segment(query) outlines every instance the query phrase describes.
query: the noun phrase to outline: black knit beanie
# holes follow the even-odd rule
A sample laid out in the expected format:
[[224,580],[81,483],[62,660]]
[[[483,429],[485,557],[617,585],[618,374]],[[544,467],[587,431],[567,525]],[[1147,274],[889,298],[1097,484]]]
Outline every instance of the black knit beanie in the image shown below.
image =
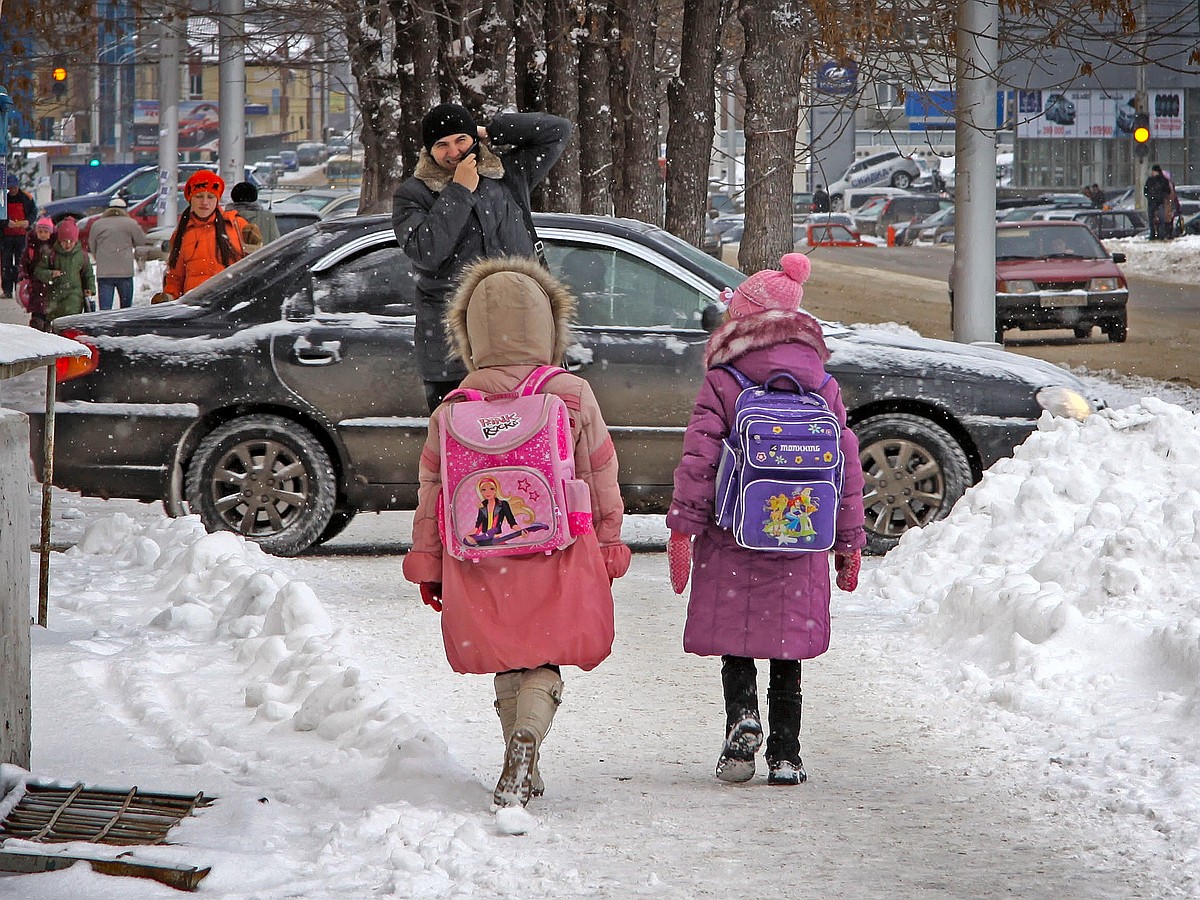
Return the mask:
[[258,198],[258,192],[256,187],[252,184],[248,182],[241,182],[234,185],[231,191],[230,197],[232,201],[236,203],[245,202],[255,202]]
[[422,122],[422,138],[425,149],[430,152],[434,143],[447,136],[463,133],[468,134],[473,138],[477,136],[477,126],[470,112],[465,108],[456,104],[441,104],[430,110],[425,116]]

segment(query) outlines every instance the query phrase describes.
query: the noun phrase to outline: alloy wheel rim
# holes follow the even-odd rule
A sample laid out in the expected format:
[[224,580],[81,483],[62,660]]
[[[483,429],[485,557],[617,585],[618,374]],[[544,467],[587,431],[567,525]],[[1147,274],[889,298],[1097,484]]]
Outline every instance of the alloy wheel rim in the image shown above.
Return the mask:
[[910,528],[923,526],[936,519],[943,506],[945,498],[945,481],[941,466],[925,448],[904,438],[876,441],[863,449],[861,455],[866,483],[864,502],[868,529],[883,537],[899,537]]
[[309,475],[303,463],[293,450],[282,443],[267,438],[241,441],[219,457],[210,482],[210,490],[216,511],[222,522],[231,530],[250,537],[265,537],[287,530],[307,509],[310,489]]

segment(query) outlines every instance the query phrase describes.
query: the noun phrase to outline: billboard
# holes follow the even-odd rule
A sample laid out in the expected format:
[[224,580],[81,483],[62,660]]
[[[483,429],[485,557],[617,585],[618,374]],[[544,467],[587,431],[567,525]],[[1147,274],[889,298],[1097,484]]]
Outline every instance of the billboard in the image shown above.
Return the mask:
[[[905,113],[910,131],[952,130],[955,126],[956,90],[912,90],[905,95]],[[1003,129],[1011,127],[1006,114],[1006,102],[1011,100],[1012,92],[997,91],[996,110],[996,128]]]
[[[1017,92],[1017,136],[1023,138],[1061,138],[1072,139],[1095,138],[1125,138],[1131,134],[1136,106],[1135,91],[1073,90],[1024,90]],[[1182,138],[1184,107],[1182,91],[1150,92],[1152,135],[1157,138]]]
[[[215,144],[219,136],[219,108],[217,102],[205,100],[179,101],[178,107],[179,123],[178,148],[181,152],[213,148],[206,145]],[[134,102],[133,149],[155,149],[159,142],[159,105],[157,100],[139,100]]]

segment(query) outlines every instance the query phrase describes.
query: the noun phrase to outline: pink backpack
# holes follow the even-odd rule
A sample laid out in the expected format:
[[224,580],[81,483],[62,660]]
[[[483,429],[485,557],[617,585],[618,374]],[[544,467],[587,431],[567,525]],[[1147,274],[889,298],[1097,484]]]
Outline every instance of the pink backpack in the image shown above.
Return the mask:
[[489,557],[552,552],[569,546],[578,535],[592,531],[589,486],[575,477],[574,449],[567,406],[558,395],[539,393],[547,381],[565,370],[548,365],[535,369],[514,392],[488,395],[476,390],[460,388],[450,393],[441,418],[440,447],[442,490],[439,500],[439,524],[443,545],[455,559],[475,561]]

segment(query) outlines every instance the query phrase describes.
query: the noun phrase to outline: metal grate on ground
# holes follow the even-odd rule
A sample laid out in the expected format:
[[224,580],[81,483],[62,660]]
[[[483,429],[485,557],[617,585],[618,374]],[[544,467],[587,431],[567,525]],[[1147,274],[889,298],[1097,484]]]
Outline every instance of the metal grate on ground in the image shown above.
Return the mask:
[[210,805],[214,800],[202,794],[182,795],[139,791],[135,786],[127,791],[88,787],[81,783],[68,787],[30,781],[23,786],[25,793],[0,825],[0,839],[13,838],[42,843],[84,842],[122,846],[165,844],[169,829],[196,810]]

